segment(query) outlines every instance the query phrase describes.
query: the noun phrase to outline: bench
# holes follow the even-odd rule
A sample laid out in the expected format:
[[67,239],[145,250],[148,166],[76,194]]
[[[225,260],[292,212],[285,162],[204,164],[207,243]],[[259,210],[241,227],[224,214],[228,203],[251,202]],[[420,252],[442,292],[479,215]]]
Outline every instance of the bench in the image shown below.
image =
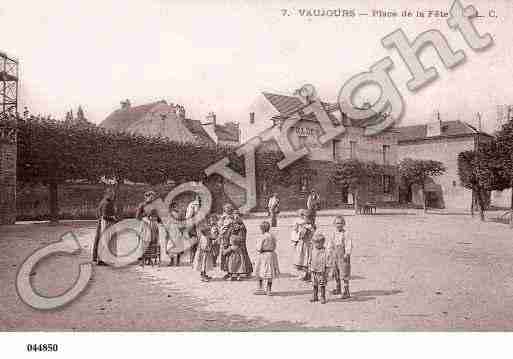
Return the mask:
[[363,214],[371,214],[371,215],[376,213],[377,205],[375,202],[366,202],[364,206],[363,207]]

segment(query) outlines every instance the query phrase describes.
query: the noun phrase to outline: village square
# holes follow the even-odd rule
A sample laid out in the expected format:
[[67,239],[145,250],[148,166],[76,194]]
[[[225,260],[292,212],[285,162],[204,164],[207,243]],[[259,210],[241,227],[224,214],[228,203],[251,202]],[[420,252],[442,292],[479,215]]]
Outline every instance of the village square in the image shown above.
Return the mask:
[[[272,30],[266,35],[281,60],[252,59],[268,50],[256,41],[215,48],[218,38],[183,23],[171,32],[191,31],[192,43],[173,37],[177,51],[167,55],[159,37],[136,42],[152,51],[137,50],[135,66],[128,65],[133,59],[102,56],[100,70],[109,69],[94,94],[75,96],[88,80],[74,87],[68,79],[81,74],[66,72],[57,88],[65,92],[38,100],[36,74],[28,57],[0,53],[0,331],[511,331],[513,320],[513,249],[510,243],[513,224],[513,110],[506,87],[484,87],[507,77],[498,59],[507,30],[495,37],[497,9],[486,9],[479,18],[475,7],[457,0],[415,33],[385,24],[380,48],[358,68],[332,62],[331,57],[350,58],[348,43],[332,57],[316,35],[304,44],[285,38],[274,43]],[[408,16],[409,9],[376,9],[366,14],[349,8],[328,13],[393,21]],[[307,54],[302,67],[291,81],[288,60],[280,57],[298,51]],[[302,21],[293,8],[275,11],[281,21]],[[211,32],[222,31],[227,39],[239,39],[240,34],[211,23]],[[261,24],[241,34],[260,37]],[[185,71],[186,75],[163,76],[172,67]],[[182,51],[193,53],[207,47],[202,56],[182,55]],[[140,79],[123,82],[142,68]],[[160,3],[157,19],[166,15]],[[166,55],[173,66],[162,67]],[[312,66],[320,57],[327,64]],[[278,71],[274,66],[281,61],[286,65]],[[123,36],[122,54],[129,40]],[[262,28],[281,23],[275,19]],[[317,45],[322,51],[306,50]]]

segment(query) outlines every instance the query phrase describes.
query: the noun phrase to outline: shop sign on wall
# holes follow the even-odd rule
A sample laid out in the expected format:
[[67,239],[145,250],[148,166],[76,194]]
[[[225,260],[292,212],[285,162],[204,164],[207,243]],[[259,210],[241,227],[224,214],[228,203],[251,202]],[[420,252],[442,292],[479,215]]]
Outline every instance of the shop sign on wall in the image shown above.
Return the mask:
[[296,132],[299,137],[305,137],[312,136],[317,137],[317,130],[312,128],[304,127],[296,127]]

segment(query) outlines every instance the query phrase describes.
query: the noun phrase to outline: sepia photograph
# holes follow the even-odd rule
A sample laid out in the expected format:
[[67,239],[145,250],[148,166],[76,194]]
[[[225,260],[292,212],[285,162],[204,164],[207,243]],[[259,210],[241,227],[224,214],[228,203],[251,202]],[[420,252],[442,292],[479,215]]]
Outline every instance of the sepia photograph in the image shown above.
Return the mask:
[[[182,356],[195,352],[194,343],[213,332],[221,338],[248,332],[299,335],[292,346],[301,353],[297,340],[344,340],[344,333],[428,333],[509,332],[513,330],[513,57],[513,2],[509,0],[321,0],[252,1],[248,0],[26,1],[3,0],[0,7],[0,339],[8,343],[11,335],[35,332],[64,335],[50,341],[21,336],[13,353],[62,352],[71,333],[111,334],[188,333],[195,336]],[[171,344],[152,345],[134,335],[118,341],[139,340],[147,355],[174,351]],[[237,358],[254,345],[257,356],[268,356],[257,343],[268,336],[245,338]]]

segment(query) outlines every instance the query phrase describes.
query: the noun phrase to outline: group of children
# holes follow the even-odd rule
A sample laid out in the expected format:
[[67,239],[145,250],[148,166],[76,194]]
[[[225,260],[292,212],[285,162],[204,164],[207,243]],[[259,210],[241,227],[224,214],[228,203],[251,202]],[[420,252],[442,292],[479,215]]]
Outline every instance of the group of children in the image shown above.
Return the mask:
[[[307,210],[301,210],[292,230],[292,242],[295,250],[294,257],[294,266],[305,274],[300,279],[312,283],[313,289],[313,297],[310,302],[318,302],[320,293],[320,303],[326,303],[326,287],[330,273],[334,279],[337,287],[331,293],[346,299],[350,297],[349,284],[351,268],[350,259],[352,248],[352,242],[345,229],[345,220],[343,216],[337,216],[334,222],[335,228],[327,237],[318,231]],[[222,224],[214,214],[206,222],[199,225],[197,229],[198,244],[192,265],[193,269],[200,272],[200,280],[207,282],[212,278],[207,274],[216,264],[218,258],[224,254],[226,270],[230,276],[230,258],[226,258],[227,253],[240,253],[240,243],[236,242],[237,235],[228,235],[229,240],[226,246],[222,245],[219,240],[222,236]],[[272,281],[280,275],[278,259],[276,251],[277,244],[275,236],[270,232],[271,226],[269,222],[265,221],[260,224],[261,235],[256,240],[256,253],[254,273],[258,284],[255,294],[263,294],[272,295]],[[158,215],[152,211],[149,216],[149,224],[147,228],[151,238],[142,257],[143,262],[160,255]],[[234,256],[235,260],[243,261],[241,256]],[[342,281],[344,286],[342,291]]]
[[[303,281],[311,281],[313,286],[313,297],[310,301],[315,302],[319,301],[319,290],[322,304],[326,303],[326,287],[330,273],[335,280],[337,286],[331,293],[335,295],[342,295],[342,299],[350,298],[349,283],[351,267],[350,262],[350,258],[352,250],[352,241],[345,229],[345,220],[343,216],[337,216],[334,221],[335,229],[327,238],[323,233],[316,232],[316,227],[308,210],[300,210],[299,214],[299,218],[295,221],[291,239],[295,249],[294,264],[297,270],[304,272]],[[342,292],[342,280],[344,284],[344,288]]]
[[[221,269],[228,272],[223,279],[229,279],[236,280],[240,278],[240,274],[234,272],[246,273],[254,271],[249,259],[244,259],[244,252],[245,246],[240,235],[236,234],[228,235],[228,242],[225,246],[222,239],[223,229],[219,229],[219,223],[216,217],[211,217],[209,221],[201,226],[199,230],[199,242],[198,247],[193,264],[193,269],[200,272],[201,281],[208,281],[212,278],[207,273],[214,268],[217,257],[221,256]],[[256,247],[257,253],[254,273],[258,280],[259,286],[256,294],[266,294],[271,295],[272,279],[279,275],[279,269],[278,258],[275,252],[276,246],[276,239],[270,232],[270,223],[265,221],[259,226],[263,235],[258,238]],[[266,291],[263,290],[263,281],[266,280]],[[236,266],[239,270],[234,269]]]

